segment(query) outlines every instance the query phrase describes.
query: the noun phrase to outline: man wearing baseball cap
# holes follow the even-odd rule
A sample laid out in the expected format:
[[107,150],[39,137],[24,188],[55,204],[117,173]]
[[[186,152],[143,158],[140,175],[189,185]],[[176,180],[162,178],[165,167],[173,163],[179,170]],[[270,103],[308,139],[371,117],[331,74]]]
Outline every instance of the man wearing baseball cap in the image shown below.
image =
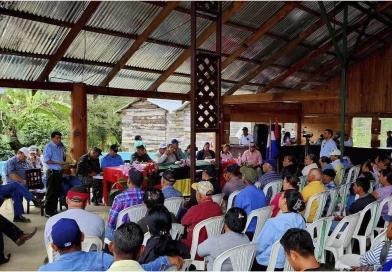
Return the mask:
[[[277,166],[276,160],[274,159],[268,159],[268,160],[264,162],[262,166],[263,172],[264,174],[260,177],[259,182],[261,182],[261,187],[259,187],[263,190],[265,186],[271,182],[281,179],[281,175],[277,174],[276,170]],[[271,199],[272,195],[272,190],[270,193],[270,190],[267,194],[267,202],[269,203]]]
[[339,170],[344,168],[344,166],[340,160],[341,152],[339,149],[334,149],[333,151],[329,153],[331,161],[332,161],[331,164],[336,172]]
[[166,170],[166,171],[160,174],[162,176],[161,181],[161,188],[165,198],[166,199],[174,197],[182,197],[182,193],[174,188],[173,185],[175,184],[176,180],[175,174],[174,171],[170,170]]
[[[83,233],[88,236],[92,236],[100,238],[103,241],[105,237],[105,223],[103,219],[99,216],[84,210],[87,205],[89,196],[87,189],[82,185],[72,187],[69,191],[66,198],[66,202],[68,206],[68,210],[58,214],[49,218],[45,226],[44,239],[46,247],[50,243],[51,239],[51,231],[56,222],[63,218],[67,218],[74,219],[77,223]],[[57,255],[53,257],[55,260],[59,257]],[[94,245],[92,250],[96,249]]]
[[[266,198],[263,191],[258,188],[254,185],[257,180],[257,173],[255,169],[247,166],[243,166],[239,169],[242,175],[242,180],[246,187],[237,195],[234,201],[234,207],[238,207],[244,209],[248,216],[252,210],[258,209],[266,206],[267,204]],[[257,221],[256,218],[253,218],[250,223],[245,233],[249,237],[250,241],[253,239]]]
[[[115,260],[112,255],[102,252],[104,251],[86,252],[82,251],[82,243],[85,238],[85,234],[80,229],[77,223],[74,219],[66,218],[62,218],[54,224],[51,230],[51,235],[52,239],[51,246],[54,251],[59,253],[60,257],[57,261],[44,265],[39,268],[39,271],[104,271],[108,270]],[[178,260],[174,258],[170,259],[166,256],[156,259],[155,261],[141,266],[144,270],[151,271],[156,271],[160,270],[161,266],[167,267],[173,264],[177,264]],[[138,243],[143,239],[135,238]],[[172,264],[171,260],[174,260]],[[141,230],[139,232],[140,235]]]
[[[1,195],[7,198],[12,198],[14,202],[14,222],[22,222],[27,223],[31,221],[23,216],[24,212],[23,203],[23,197],[25,197],[27,201],[31,201],[34,199],[34,204],[38,205],[39,201],[35,198],[33,198],[32,194],[26,189],[26,183],[25,170],[33,169],[33,165],[28,161],[29,154],[29,150],[25,147],[21,147],[18,151],[16,155],[9,159],[4,166],[5,170],[7,185],[9,186],[2,185],[0,189],[0,195]],[[15,182],[17,184],[10,185]]]
[[160,143],[158,147],[158,151],[154,154],[154,161],[157,163],[159,163],[159,160],[164,153],[165,155],[166,148],[167,150],[167,145],[164,143]]
[[121,156],[117,154],[118,152],[118,146],[115,144],[114,144],[110,146],[110,150],[108,154],[102,158],[101,162],[101,166],[102,168],[119,166],[124,164],[123,160]]
[[234,164],[229,164],[223,171],[223,176],[226,181],[227,181],[222,191],[225,195],[225,196],[229,197],[231,193],[238,190],[242,190],[245,186],[239,176],[240,174],[240,168],[238,165]]
[[[111,242],[113,239],[113,235],[116,228],[118,214],[123,210],[129,207],[136,205],[143,204],[143,192],[140,187],[142,186],[144,178],[142,173],[134,168],[130,168],[128,175],[127,185],[128,189],[119,194],[115,197],[111,208],[109,214],[108,223],[106,232],[106,236]],[[126,223],[130,221],[127,214],[122,218],[122,223]]]
[[37,156],[37,147],[33,145],[28,148],[29,152],[28,160],[33,166],[33,168],[36,168],[41,169],[43,166],[39,156]]
[[248,146],[252,141],[253,143],[253,136],[248,133],[248,129],[247,127],[243,127],[242,130],[243,133],[239,139],[239,144],[242,145],[246,145]]
[[[165,144],[161,144],[160,147],[159,151],[155,154],[154,159],[158,164],[172,164],[176,162],[177,160],[174,147],[172,144],[168,144],[167,147]],[[161,155],[160,153],[162,149],[163,153]]]
[[[216,203],[212,200],[211,196],[214,192],[214,188],[212,184],[208,181],[201,180],[200,182],[192,184],[192,188],[196,191],[196,199],[198,204],[190,208],[187,212],[182,219],[181,224],[186,227],[188,231],[186,239],[182,240],[188,247],[190,249],[192,244],[193,230],[196,225],[200,222],[206,219],[213,217],[222,215],[222,211],[220,205]],[[207,231],[203,228],[199,234],[199,244],[203,242],[207,237]]]
[[182,159],[185,159],[185,156],[183,152],[179,146],[179,142],[180,143],[177,139],[172,139],[171,142],[172,145],[174,150],[174,153],[178,162],[180,160]]

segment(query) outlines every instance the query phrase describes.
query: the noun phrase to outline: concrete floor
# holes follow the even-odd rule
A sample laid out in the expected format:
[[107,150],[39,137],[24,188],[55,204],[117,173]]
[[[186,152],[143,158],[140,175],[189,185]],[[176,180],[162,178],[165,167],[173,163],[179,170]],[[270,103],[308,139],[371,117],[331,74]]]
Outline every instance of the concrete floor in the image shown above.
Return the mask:
[[[34,230],[34,226],[38,228],[37,232],[34,237],[20,247],[14,244],[9,238],[4,235],[5,249],[5,256],[9,253],[12,254],[10,262],[7,263],[0,266],[0,271],[37,271],[39,267],[43,264],[44,259],[46,256],[46,251],[44,243],[44,231],[47,218],[41,216],[39,208],[31,207],[30,214],[26,214],[25,217],[31,219],[31,223],[15,223],[19,228],[25,232],[30,232]],[[110,207],[103,206],[97,207],[92,205],[88,205],[85,210],[96,213],[104,218],[106,222]],[[0,214],[1,214],[12,222],[13,218],[13,213],[10,204],[7,200],[0,208]]]

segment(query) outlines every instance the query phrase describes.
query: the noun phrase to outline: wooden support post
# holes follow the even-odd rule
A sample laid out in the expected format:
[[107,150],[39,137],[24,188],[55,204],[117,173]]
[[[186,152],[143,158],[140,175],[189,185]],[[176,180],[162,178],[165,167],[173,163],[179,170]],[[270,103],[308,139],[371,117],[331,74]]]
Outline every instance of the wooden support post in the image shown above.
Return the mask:
[[301,145],[302,135],[302,103],[299,103],[298,115],[297,130],[297,135],[296,137],[297,145]]
[[71,94],[71,149],[70,147],[71,156],[76,160],[82,155],[87,153],[87,85],[79,83],[77,84],[73,84],[73,88]]

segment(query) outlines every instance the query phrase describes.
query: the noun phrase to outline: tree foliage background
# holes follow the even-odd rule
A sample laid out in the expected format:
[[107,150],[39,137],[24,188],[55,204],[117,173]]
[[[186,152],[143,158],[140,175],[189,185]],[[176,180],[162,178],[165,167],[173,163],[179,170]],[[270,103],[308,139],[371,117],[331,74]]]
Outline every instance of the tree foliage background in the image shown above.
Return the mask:
[[[6,89],[4,94],[0,94],[0,161],[5,160],[12,156],[21,147],[35,145],[42,148],[50,141],[50,134],[54,131],[60,131],[63,135],[62,141],[66,146],[70,146],[70,93],[60,92],[39,91],[33,96],[31,90],[20,90]],[[123,98],[101,96],[94,100],[92,96],[88,96],[88,148],[99,147],[104,151],[108,151],[110,144],[121,144],[121,135],[122,133],[121,122],[122,115],[114,112],[133,100],[133,98]]]

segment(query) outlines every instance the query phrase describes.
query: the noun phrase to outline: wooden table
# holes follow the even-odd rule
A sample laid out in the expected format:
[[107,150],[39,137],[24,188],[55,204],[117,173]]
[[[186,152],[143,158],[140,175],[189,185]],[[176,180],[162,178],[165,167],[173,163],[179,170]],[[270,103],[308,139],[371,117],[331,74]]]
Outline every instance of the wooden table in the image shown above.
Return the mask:
[[[118,182],[121,178],[128,179],[128,177],[122,173],[121,167],[108,167],[103,169],[103,173],[104,172],[102,181],[103,183],[103,194],[105,205],[108,205],[108,194],[114,183]],[[176,182],[173,187],[181,192],[185,196],[190,196],[191,192],[190,191],[191,179],[190,181],[189,167],[185,168],[182,168],[178,165],[172,164],[167,165],[159,165],[159,173],[169,169],[176,171],[176,169],[180,170],[184,170],[180,178]],[[196,167],[201,168],[210,164],[209,162],[201,161],[196,161]],[[143,185],[146,186],[146,184]]]

